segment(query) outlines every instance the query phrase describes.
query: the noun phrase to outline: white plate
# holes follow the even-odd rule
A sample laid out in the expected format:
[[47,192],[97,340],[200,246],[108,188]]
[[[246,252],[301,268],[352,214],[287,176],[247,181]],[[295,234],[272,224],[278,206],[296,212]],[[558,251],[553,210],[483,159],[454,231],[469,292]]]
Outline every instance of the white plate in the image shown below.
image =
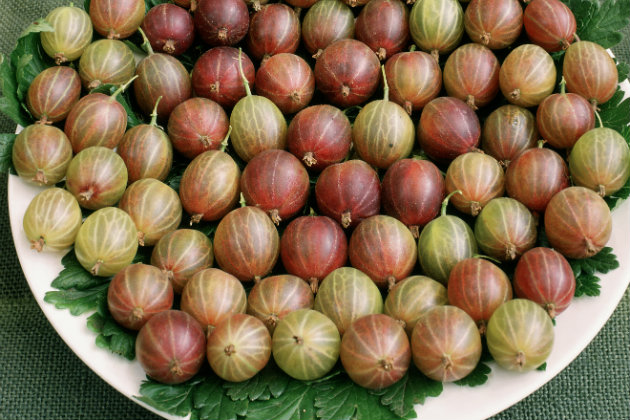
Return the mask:
[[[601,296],[594,298],[584,296],[574,300],[567,310],[557,317],[554,348],[547,362],[547,371],[535,371],[523,374],[514,373],[504,370],[493,364],[488,382],[483,386],[472,388],[446,384],[443,392],[438,398],[429,398],[424,405],[416,407],[419,420],[482,420],[504,410],[526,397],[553,378],[584,350],[612,315],[630,282],[630,241],[626,240],[630,229],[630,199],[613,211],[613,233],[608,245],[612,247],[620,262],[620,267],[607,275],[601,275]],[[138,394],[141,381],[146,377],[138,362],[130,362],[96,346],[94,333],[86,327],[87,316],[72,316],[69,311],[57,309],[43,300],[45,293],[51,289],[50,284],[62,268],[60,261],[64,253],[38,253],[31,249],[23,231],[22,222],[24,213],[32,198],[43,189],[26,184],[16,176],[10,175],[8,183],[8,198],[11,227],[18,256],[26,278],[37,302],[59,335],[79,358],[110,385],[137,403],[166,418],[173,419],[178,418],[156,410],[133,398]],[[626,80],[622,85],[628,97],[630,85]]]

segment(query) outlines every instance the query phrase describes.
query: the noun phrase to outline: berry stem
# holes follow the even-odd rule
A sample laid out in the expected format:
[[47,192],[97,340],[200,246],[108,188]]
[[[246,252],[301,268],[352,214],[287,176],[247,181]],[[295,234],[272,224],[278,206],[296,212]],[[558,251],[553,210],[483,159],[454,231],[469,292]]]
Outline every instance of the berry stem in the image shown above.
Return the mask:
[[602,119],[599,112],[596,110],[594,110],[594,113],[598,121],[600,128],[603,128],[604,126]]
[[230,125],[227,133],[222,142],[221,141],[220,151],[225,152],[226,146],[227,148],[229,138],[232,130],[232,126]]
[[157,112],[158,106],[162,98],[162,96],[159,96],[155,103],[154,108],[151,114],[150,113],[151,119],[150,125],[153,126],[157,126],[157,118],[158,114]]
[[143,44],[140,46],[146,51],[148,55],[153,55],[154,53],[153,49],[146,35],[142,29],[138,27],[138,30],[140,33],[143,39]]
[[560,83],[560,93],[562,94],[566,94],[566,81],[564,77],[562,77]]
[[252,95],[248,80],[245,76],[242,64],[242,48],[239,48],[239,70],[246,92],[247,96],[251,96]]
[[384,90],[384,95],[383,100],[385,101],[389,101],[389,88],[386,75],[385,69],[384,65],[381,65],[381,70],[383,78]]
[[444,200],[442,201],[441,212],[441,216],[445,216],[449,200],[455,194],[463,194],[461,190],[455,190],[446,196]]
[[114,99],[120,94],[125,91],[130,84],[136,79],[140,76],[136,75],[133,77],[128,81],[120,86],[111,96],[112,99]]

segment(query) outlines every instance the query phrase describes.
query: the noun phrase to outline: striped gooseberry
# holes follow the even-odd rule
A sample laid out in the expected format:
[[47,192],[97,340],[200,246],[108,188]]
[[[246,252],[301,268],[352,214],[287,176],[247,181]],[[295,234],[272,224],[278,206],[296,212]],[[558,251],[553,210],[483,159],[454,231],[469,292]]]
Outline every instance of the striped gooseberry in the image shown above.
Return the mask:
[[307,51],[312,54],[314,58],[318,58],[329,45],[338,40],[348,38],[354,38],[355,32],[355,19],[352,10],[340,0],[320,0],[307,11],[302,22],[302,38],[303,44]]
[[459,2],[455,0],[424,0],[415,2],[412,8],[409,19],[409,27],[412,39],[422,50],[430,52],[433,57],[438,60],[440,54],[445,54],[453,50],[459,44],[464,32],[463,15],[463,10]]
[[264,368],[271,355],[271,337],[263,322],[252,316],[238,313],[232,315],[218,324],[212,334],[208,337],[206,351],[208,361],[213,371],[222,379],[232,382],[241,382],[251,378]]
[[153,49],[176,56],[183,54],[192,44],[194,39],[194,26],[193,19],[188,11],[174,4],[165,3],[163,4],[157,4],[148,11],[142,23],[142,28],[150,42]]
[[245,313],[247,305],[247,297],[242,283],[235,277],[221,270],[213,268],[206,268],[194,274],[184,286],[181,295],[181,310],[191,315],[199,322],[207,336],[211,335],[214,329],[224,320],[236,313]]
[[443,284],[447,284],[451,270],[459,261],[474,256],[477,252],[477,244],[472,230],[467,223],[457,216],[446,214],[446,209],[450,198],[456,191],[445,198],[442,205],[441,215],[427,224],[421,232],[418,242],[418,259],[425,274]]
[[122,41],[111,39],[102,39],[92,43],[86,48],[79,61],[78,71],[83,87],[87,90],[92,90],[104,84],[122,85],[133,77],[136,69],[134,55],[130,48]]
[[477,152],[469,152],[455,158],[449,165],[446,174],[445,180],[446,194],[458,190],[462,192],[451,197],[450,201],[459,211],[475,216],[481,211],[490,200],[503,195],[505,188],[504,171],[496,159],[489,155]]
[[29,204],[24,214],[23,223],[24,233],[31,244],[31,248],[40,252],[44,250],[60,251],[72,246],[82,222],[82,216],[80,208],[74,196],[64,189],[53,187],[44,190],[36,195]]
[[153,266],[139,263],[129,265],[117,273],[111,281],[107,293],[107,306],[114,319],[123,327],[133,330],[138,330],[152,317],[158,313],[171,309],[173,302],[174,295],[172,287],[166,275],[160,270]]
[[212,100],[201,97],[195,97],[184,101],[175,108],[169,117],[167,128],[168,136],[171,141],[173,148],[186,157],[192,159],[205,151],[218,149],[228,140],[229,126],[229,119],[221,106]]
[[133,221],[127,213],[115,207],[107,207],[95,211],[87,217],[79,229],[76,237],[74,250],[79,263],[94,276],[108,277],[117,273],[132,262],[136,254],[138,246],[137,230]]
[[314,380],[322,377],[332,369],[339,357],[340,341],[340,335],[334,323],[322,313],[309,309],[300,309],[285,316],[279,323],[273,334],[272,341],[272,353],[275,361],[280,368],[291,377],[301,380]]
[[379,213],[381,190],[378,175],[375,170],[362,160],[347,160],[349,161],[328,166],[318,177],[315,187],[315,192],[318,208],[323,214],[332,218],[346,228],[357,225],[361,220]]
[[379,60],[374,52],[366,45],[360,41],[352,39],[342,39],[336,41],[328,46],[317,59],[314,69],[316,86],[332,104],[341,107],[347,107],[364,103],[375,93],[379,80]]
[[396,162],[389,167],[383,178],[382,187],[382,202],[385,213],[396,218],[408,226],[414,238],[418,238],[420,228],[435,218],[439,213],[445,190],[444,178],[437,166],[428,160],[416,159],[403,159]]
[[264,63],[267,59],[274,55],[282,53],[294,53],[297,49],[300,39],[300,22],[298,16],[289,6],[279,3],[273,3],[265,5],[251,17],[246,39],[249,53],[256,59],[260,60]]
[[130,215],[136,225],[138,232],[138,241],[140,246],[152,246],[164,235],[177,229],[182,219],[182,206],[176,191],[161,181],[151,178],[144,178],[132,183],[124,192],[118,206]]
[[374,314],[364,316],[353,322],[342,337],[340,351],[340,360],[348,376],[356,383],[365,388],[378,390],[392,385],[400,380],[406,373],[411,361],[411,350],[409,340],[403,328],[395,319],[383,314]]
[[84,149],[75,155],[70,162],[66,175],[66,189],[74,195],[83,208],[93,210],[115,205],[121,198],[127,186],[128,178],[128,172],[122,158],[111,149],[99,146],[92,146]]
[[288,272],[305,280],[309,283],[313,292],[317,292],[319,284],[330,272],[345,265],[348,257],[347,247],[348,249],[347,239],[340,225],[329,217],[323,216],[303,216],[295,219],[288,224],[282,234],[280,246],[280,255],[283,265]]
[[79,99],[81,91],[81,85],[80,78],[77,72],[70,67],[64,66],[54,66],[44,70],[35,77],[28,88],[26,96],[26,104],[29,111],[39,124],[50,124],[64,120],[72,108]]
[[18,175],[27,182],[39,185],[54,185],[65,177],[72,158],[72,146],[63,131],[53,126],[34,124],[26,127],[17,135],[11,153],[13,164]]
[[278,323],[278,322],[288,314],[296,310],[303,309],[312,309],[314,301],[313,293],[307,283],[300,278],[293,275],[286,274],[268,277],[256,283],[249,293],[247,300],[247,313],[261,320],[272,335]]
[[135,347],[136,355],[140,364],[149,377],[164,384],[178,384],[186,381],[198,373],[204,361],[206,352],[206,341],[201,327],[195,319],[186,313],[178,310],[168,310],[155,315],[142,327],[136,339]]
[[170,281],[176,293],[181,293],[183,288],[193,275],[200,271],[212,266],[214,257],[210,239],[200,231],[192,229],[178,229],[161,237],[154,247],[151,256],[151,264],[162,270]]
[[530,107],[535,106],[552,93],[555,86],[557,72],[553,59],[543,48],[533,44],[523,44],[511,51],[502,63],[499,73],[499,83],[502,93],[510,103],[523,107]]
[[610,209],[602,197],[593,191],[583,187],[575,186],[564,189],[553,196],[546,209],[544,220],[545,232],[552,247],[566,257],[579,259],[590,257],[598,253],[606,244],[611,236],[612,228],[612,221]]
[[[239,196],[240,169],[231,156],[224,152],[217,150],[211,150],[202,153],[196,157],[192,161],[186,168],[180,181],[179,194],[182,205],[186,212],[191,215],[190,224],[198,223],[202,220],[210,221],[219,220],[233,208],[238,200]],[[200,182],[205,179],[212,179],[212,182]]]
[[377,286],[392,288],[395,283],[407,277],[416,265],[417,257],[417,251],[415,241],[409,229],[402,223],[393,217],[384,215],[376,215],[365,219],[359,223],[353,232],[348,247],[348,253],[351,265],[369,276]]
[[612,195],[624,186],[630,176],[630,148],[622,135],[610,128],[600,127],[587,132],[580,137],[571,150],[569,157],[569,170],[573,181],[575,185],[586,187],[595,191],[603,197]]
[[298,112],[293,118],[288,126],[287,139],[287,149],[305,164],[309,170],[320,171],[332,164],[341,162],[349,153],[352,143],[351,124],[345,114],[336,107],[326,104],[321,104],[308,107]]
[[523,9],[518,0],[471,0],[466,9],[464,16],[464,25],[466,32],[473,42],[482,44],[491,49],[502,49],[514,43],[519,36],[521,32],[523,24]]
[[429,54],[419,51],[397,53],[387,60],[385,64],[385,71],[390,89],[390,99],[402,106],[409,115],[414,111],[422,109],[425,105],[438,96],[442,86],[442,72],[438,63]]
[[546,247],[537,247],[528,251],[520,258],[515,269],[513,283],[516,297],[532,300],[542,306],[552,319],[569,307],[575,292],[576,282],[573,271],[567,260],[558,252]]
[[538,133],[536,127],[536,121],[533,114],[527,109],[514,105],[504,105],[491,112],[484,122],[481,137],[481,147],[484,152],[498,160],[505,169],[510,162],[527,149],[534,148],[538,139]]
[[431,379],[443,382],[452,382],[463,378],[473,371],[480,359],[482,351],[481,337],[475,322],[466,312],[455,306],[446,305],[431,307],[421,315],[414,328],[411,337],[411,345],[414,364],[424,374]]
[[388,293],[384,303],[384,314],[388,315],[398,321],[404,328],[408,336],[410,336],[418,319],[425,311],[434,306],[445,305],[448,303],[447,289],[440,283],[428,277],[424,276],[416,275],[404,279],[397,283]]
[[489,351],[496,362],[505,369],[521,372],[533,370],[543,364],[551,352],[554,340],[554,333],[552,321],[545,310],[536,303],[527,299],[513,299],[502,304],[492,315],[487,325],[486,337]]
[[246,36],[249,26],[249,15],[246,3],[241,0],[197,0],[194,16],[194,24],[196,31],[203,41],[211,46],[228,46],[236,44]]
[[531,0],[525,9],[523,17],[523,22],[525,30],[530,40],[535,44],[539,45],[549,52],[555,52],[567,49],[573,40],[576,32],[576,20],[574,14],[564,3],[559,0]]
[[399,0],[375,0],[367,3],[358,16],[355,23],[356,39],[363,42],[367,45],[376,53],[378,58],[382,61],[403,50],[407,45],[410,39],[409,26],[409,13],[404,3]]
[[365,315],[383,313],[383,301],[380,291],[370,277],[355,268],[347,267],[342,267],[333,271],[322,281],[314,302],[314,309],[322,313],[332,320],[342,336],[354,321]]
[[549,201],[556,193],[569,186],[569,174],[567,165],[560,155],[551,149],[543,148],[543,142],[539,142],[539,147],[528,149],[511,162],[506,171],[506,191],[509,196],[519,201],[533,211],[543,213]]
[[64,6],[55,8],[46,16],[45,20],[55,30],[48,32],[41,32],[40,37],[42,46],[47,55],[54,59],[57,65],[78,59],[92,40],[93,32],[93,27],[89,15],[82,8],[72,6]]
[[487,323],[494,312],[498,307],[513,296],[512,286],[509,279],[503,270],[491,262],[480,258],[468,258],[461,261],[454,266],[449,276],[448,287],[448,302],[466,312],[478,326],[480,334],[485,335]]
[[115,4],[108,0],[91,0],[89,8],[89,14],[95,31],[101,35],[110,39],[123,39],[129,37],[140,27],[145,15],[145,0],[118,0]]
[[480,250],[489,256],[502,261],[509,261],[517,259],[526,251],[530,249],[535,245],[537,237],[536,221],[527,207],[515,199],[507,197],[499,197],[489,201],[477,218],[474,227],[475,237]]
[[244,281],[249,281],[259,279],[271,272],[279,256],[279,236],[275,226],[267,214],[257,207],[247,206],[235,209],[223,217],[216,228],[213,245],[216,261],[222,269]]
[[415,134],[414,125],[410,117],[402,107],[395,102],[389,101],[389,89],[384,66],[381,66],[384,86],[384,99],[371,101],[362,108],[358,114],[352,127],[352,137],[355,150],[364,161],[371,165],[385,170],[396,161],[405,158],[410,154],[413,147]]
[[259,153],[248,162],[242,174],[240,181],[240,187],[244,198],[247,204],[258,207],[268,213],[272,221],[277,225],[283,220],[290,218],[299,212],[306,204],[308,198],[310,185],[309,177],[305,168],[295,156],[284,150],[270,149]]

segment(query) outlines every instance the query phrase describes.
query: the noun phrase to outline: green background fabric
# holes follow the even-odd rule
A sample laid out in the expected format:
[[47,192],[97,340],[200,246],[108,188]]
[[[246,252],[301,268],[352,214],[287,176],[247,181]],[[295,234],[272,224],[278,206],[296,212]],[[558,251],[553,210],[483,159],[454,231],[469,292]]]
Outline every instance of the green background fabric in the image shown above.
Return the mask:
[[[13,246],[8,215],[6,175],[0,175],[0,419],[157,419],[155,415],[132,402],[112,388],[83,364],[57,335],[34,300],[23,275]],[[630,295],[627,290],[624,298],[607,324],[581,355],[553,380],[519,403],[498,415],[493,419],[630,419]],[[21,30],[38,17],[44,16],[54,7],[67,4],[68,0],[0,0],[0,52],[6,54],[11,51]],[[624,42],[612,50],[626,62],[630,62],[630,44],[626,27]],[[13,132],[16,126],[8,118],[0,116],[0,132]]]

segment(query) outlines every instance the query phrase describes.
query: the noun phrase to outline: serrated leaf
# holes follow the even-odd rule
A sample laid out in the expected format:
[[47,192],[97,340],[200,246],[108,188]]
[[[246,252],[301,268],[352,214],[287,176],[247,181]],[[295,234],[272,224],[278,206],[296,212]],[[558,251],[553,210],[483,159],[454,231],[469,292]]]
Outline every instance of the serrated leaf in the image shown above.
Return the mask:
[[10,59],[3,55],[0,55],[0,84],[3,96],[0,99],[0,111],[16,123],[24,127],[25,127],[33,123],[33,119],[28,112],[25,112],[17,96],[17,89],[16,70],[12,65]]
[[17,97],[20,101],[24,101],[29,87],[37,75],[55,63],[46,55],[42,51],[39,33],[34,32],[30,32],[18,39],[16,48],[11,54],[11,63],[16,72],[17,89],[16,91]]
[[440,395],[443,389],[442,383],[437,381],[432,380],[423,375],[415,366],[411,366],[406,374],[401,380],[389,387],[373,393],[381,396],[380,400],[381,404],[388,407],[395,415],[408,419],[416,418],[417,414],[414,409],[414,405],[424,403],[428,397],[436,397]]
[[575,297],[579,297],[584,295],[593,297],[595,296],[599,296],[600,294],[601,285],[599,284],[600,278],[596,276],[587,274],[582,274],[576,277],[576,287],[574,295]]
[[105,319],[100,313],[96,312],[87,318],[87,327],[93,332],[100,334],[102,330],[105,323]]
[[17,136],[16,134],[6,133],[2,133],[0,136],[0,173],[14,172],[13,167],[12,159],[12,155],[13,145]]
[[[127,114],[127,129],[131,128],[143,123],[142,119],[136,113],[130,105],[130,101],[128,98],[129,92],[128,94],[129,88],[125,92],[121,93],[116,96],[116,100],[122,105],[125,110]],[[119,86],[110,84],[103,84],[96,88],[91,90],[90,93],[101,93],[106,94],[111,96],[113,94],[118,90]]]
[[616,61],[618,72],[618,79],[619,83],[620,83],[627,79],[629,74],[630,74],[630,65],[627,63],[621,62],[617,60]]
[[139,388],[140,395],[135,398],[148,404],[157,409],[165,412],[171,414],[184,417],[191,413],[193,406],[193,394],[195,387],[204,380],[197,377],[183,383],[175,385],[168,385],[157,382],[151,379],[144,380]]
[[263,370],[250,379],[239,383],[229,382],[225,382],[226,393],[232,400],[243,400],[247,399],[251,401],[260,400],[268,400],[271,398],[278,398],[286,389],[292,378],[285,374],[270,360]]
[[20,36],[20,38],[32,33],[51,32],[55,31],[54,27],[48,22],[43,18],[41,18],[34,21],[27,27],[23,31]]
[[596,273],[600,273],[605,274],[619,267],[619,262],[611,247],[604,247],[600,252],[590,258],[580,259],[568,259],[572,269],[576,277],[582,274],[593,275]]
[[463,386],[468,386],[473,387],[485,384],[491,371],[491,369],[488,365],[481,361],[480,361],[475,368],[470,374],[463,378],[454,382],[458,385]]
[[247,420],[316,420],[314,405],[317,392],[313,384],[301,381],[291,379],[285,391],[277,398],[266,401],[256,401],[250,402],[247,414]]
[[82,290],[77,290],[73,289],[69,290],[50,291],[45,294],[44,301],[51,304],[54,304],[57,309],[68,309],[72,315],[80,315],[87,312],[93,311],[98,307],[99,303],[102,299],[106,299],[107,290],[109,285],[107,282],[88,289]]
[[77,259],[73,248],[62,258],[61,262],[64,268],[54,280],[51,284],[52,287],[63,290],[88,290],[96,286],[109,282],[108,278],[95,276],[83,268]]
[[578,24],[576,32],[581,40],[586,40],[598,43],[605,48],[609,48],[619,43],[623,37],[619,31],[628,25],[628,17],[630,14],[630,3],[626,0],[608,0],[603,2],[599,2],[584,0],[562,0],[572,10]]
[[[107,349],[114,353],[122,356],[129,360],[133,360],[135,357],[135,347],[136,333],[126,329],[117,324],[115,320],[110,316],[103,319],[102,327],[99,335],[97,338],[97,344],[99,347]],[[92,326],[96,326],[94,322]]]
[[378,394],[359,386],[353,382],[345,375],[339,375],[331,379],[316,385],[317,390],[315,400],[315,404],[317,417],[323,420],[394,420],[403,418],[393,413],[388,407],[381,404],[380,397]]
[[238,416],[246,416],[249,400],[233,400],[226,395],[223,388],[223,381],[214,375],[207,378],[199,385],[194,388],[193,393],[193,400],[194,416],[202,420],[213,420],[217,419],[226,420],[236,420]]
[[541,371],[546,371],[547,365],[547,364],[545,361],[544,363],[537,367],[536,370]]

